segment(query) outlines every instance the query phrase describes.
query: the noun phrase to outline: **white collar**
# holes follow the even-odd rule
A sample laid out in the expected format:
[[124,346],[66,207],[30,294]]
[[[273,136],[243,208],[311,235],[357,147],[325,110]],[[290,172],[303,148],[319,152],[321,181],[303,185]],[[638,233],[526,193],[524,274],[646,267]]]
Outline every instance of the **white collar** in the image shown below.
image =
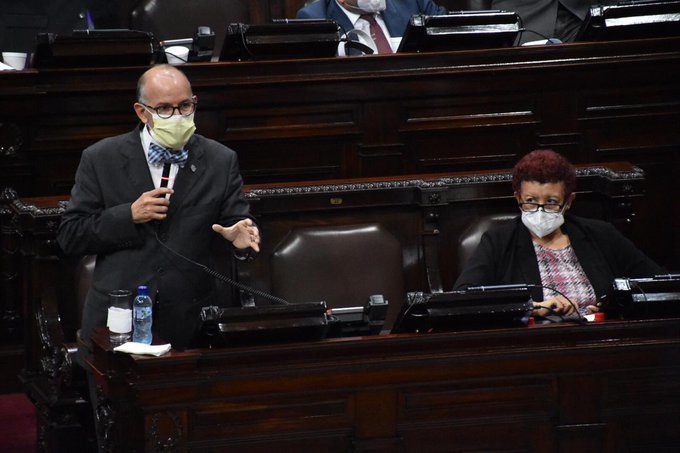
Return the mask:
[[[146,159],[149,164],[149,157],[148,153],[149,151],[149,147],[151,143],[157,143],[153,139],[150,132],[148,125],[145,124],[142,128],[142,130],[140,134],[140,138],[142,143],[142,149],[144,153]],[[161,166],[163,164],[157,164]]]

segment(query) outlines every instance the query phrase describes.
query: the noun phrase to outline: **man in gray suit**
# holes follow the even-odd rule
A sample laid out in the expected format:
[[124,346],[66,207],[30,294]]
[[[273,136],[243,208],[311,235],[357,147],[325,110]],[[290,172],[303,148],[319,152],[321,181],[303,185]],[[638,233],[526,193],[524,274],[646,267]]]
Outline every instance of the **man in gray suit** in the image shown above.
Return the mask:
[[197,100],[185,75],[175,67],[161,64],[146,71],[139,80],[134,110],[142,123],[131,132],[100,141],[83,152],[69,203],[58,231],[58,242],[66,254],[76,255],[97,254],[97,259],[91,287],[87,295],[82,319],[81,336],[87,340],[95,327],[106,325],[109,292],[115,289],[127,289],[135,292],[138,285],[147,285],[156,302],[154,310],[154,335],[179,349],[191,346],[199,325],[198,318],[200,307],[208,304],[214,292],[214,280],[198,267],[174,254],[168,247],[199,263],[208,264],[212,251],[221,247],[259,251],[259,231],[249,214],[249,206],[242,194],[242,183],[236,153],[218,142],[196,134],[193,118]]

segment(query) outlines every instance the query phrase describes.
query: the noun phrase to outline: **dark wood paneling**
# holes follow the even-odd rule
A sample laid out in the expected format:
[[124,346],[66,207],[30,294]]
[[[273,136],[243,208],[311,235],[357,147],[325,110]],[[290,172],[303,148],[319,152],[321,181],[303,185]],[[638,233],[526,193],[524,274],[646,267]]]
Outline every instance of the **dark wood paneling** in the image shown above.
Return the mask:
[[[198,132],[221,141],[238,151],[246,183],[373,176],[508,167],[520,156],[535,147],[553,147],[578,163],[625,159],[644,167],[652,164],[639,149],[657,148],[667,164],[677,151],[678,90],[674,83],[679,74],[680,40],[669,39],[644,42],[581,44],[536,48],[495,49],[486,51],[289,61],[190,64],[184,67],[199,98]],[[25,143],[17,156],[0,162],[3,171],[20,163],[30,172],[31,184],[24,177],[10,177],[8,184],[27,196],[63,193],[71,185],[81,150],[98,139],[130,130],[137,122],[132,110],[135,82],[143,67],[29,71],[22,74],[0,74],[30,96],[11,122],[18,124]],[[7,89],[2,100],[18,99]]]
[[114,354],[110,349],[106,330],[95,336],[92,360],[98,382],[104,390],[103,405],[110,408],[113,441],[120,447],[153,450],[157,441],[173,442],[186,452],[209,448],[252,452],[284,447],[292,451],[348,451],[404,452],[493,451],[612,451],[647,449],[670,451],[679,447],[680,389],[672,383],[680,379],[680,340],[677,320],[638,322],[610,322],[584,326],[557,325],[528,328],[413,335],[397,335],[209,350],[196,350],[154,358]]

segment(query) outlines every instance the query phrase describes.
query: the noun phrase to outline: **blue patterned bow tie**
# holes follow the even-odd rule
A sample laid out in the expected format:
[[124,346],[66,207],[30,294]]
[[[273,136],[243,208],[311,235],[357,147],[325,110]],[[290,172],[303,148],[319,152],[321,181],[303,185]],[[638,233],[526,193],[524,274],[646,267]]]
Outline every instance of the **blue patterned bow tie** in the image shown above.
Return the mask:
[[148,156],[149,164],[156,165],[168,163],[178,164],[182,169],[188,160],[188,150],[185,149],[173,152],[154,143],[150,143],[149,147]]

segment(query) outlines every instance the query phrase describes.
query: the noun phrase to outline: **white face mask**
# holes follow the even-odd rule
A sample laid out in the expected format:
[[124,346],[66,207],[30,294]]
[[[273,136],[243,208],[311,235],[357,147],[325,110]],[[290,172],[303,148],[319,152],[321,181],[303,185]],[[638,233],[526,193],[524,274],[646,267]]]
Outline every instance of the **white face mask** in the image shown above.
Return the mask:
[[156,113],[152,113],[153,125],[150,130],[153,139],[160,145],[166,148],[174,150],[182,149],[189,140],[196,129],[194,122],[194,113],[188,116],[174,115],[169,118],[160,118]]
[[386,9],[386,0],[357,0],[356,4],[357,8],[367,13],[375,13],[383,11]]
[[539,209],[535,212],[522,212],[521,220],[526,227],[535,235],[540,238],[548,235],[560,227],[564,222],[564,217],[561,212],[555,213],[545,212]]

